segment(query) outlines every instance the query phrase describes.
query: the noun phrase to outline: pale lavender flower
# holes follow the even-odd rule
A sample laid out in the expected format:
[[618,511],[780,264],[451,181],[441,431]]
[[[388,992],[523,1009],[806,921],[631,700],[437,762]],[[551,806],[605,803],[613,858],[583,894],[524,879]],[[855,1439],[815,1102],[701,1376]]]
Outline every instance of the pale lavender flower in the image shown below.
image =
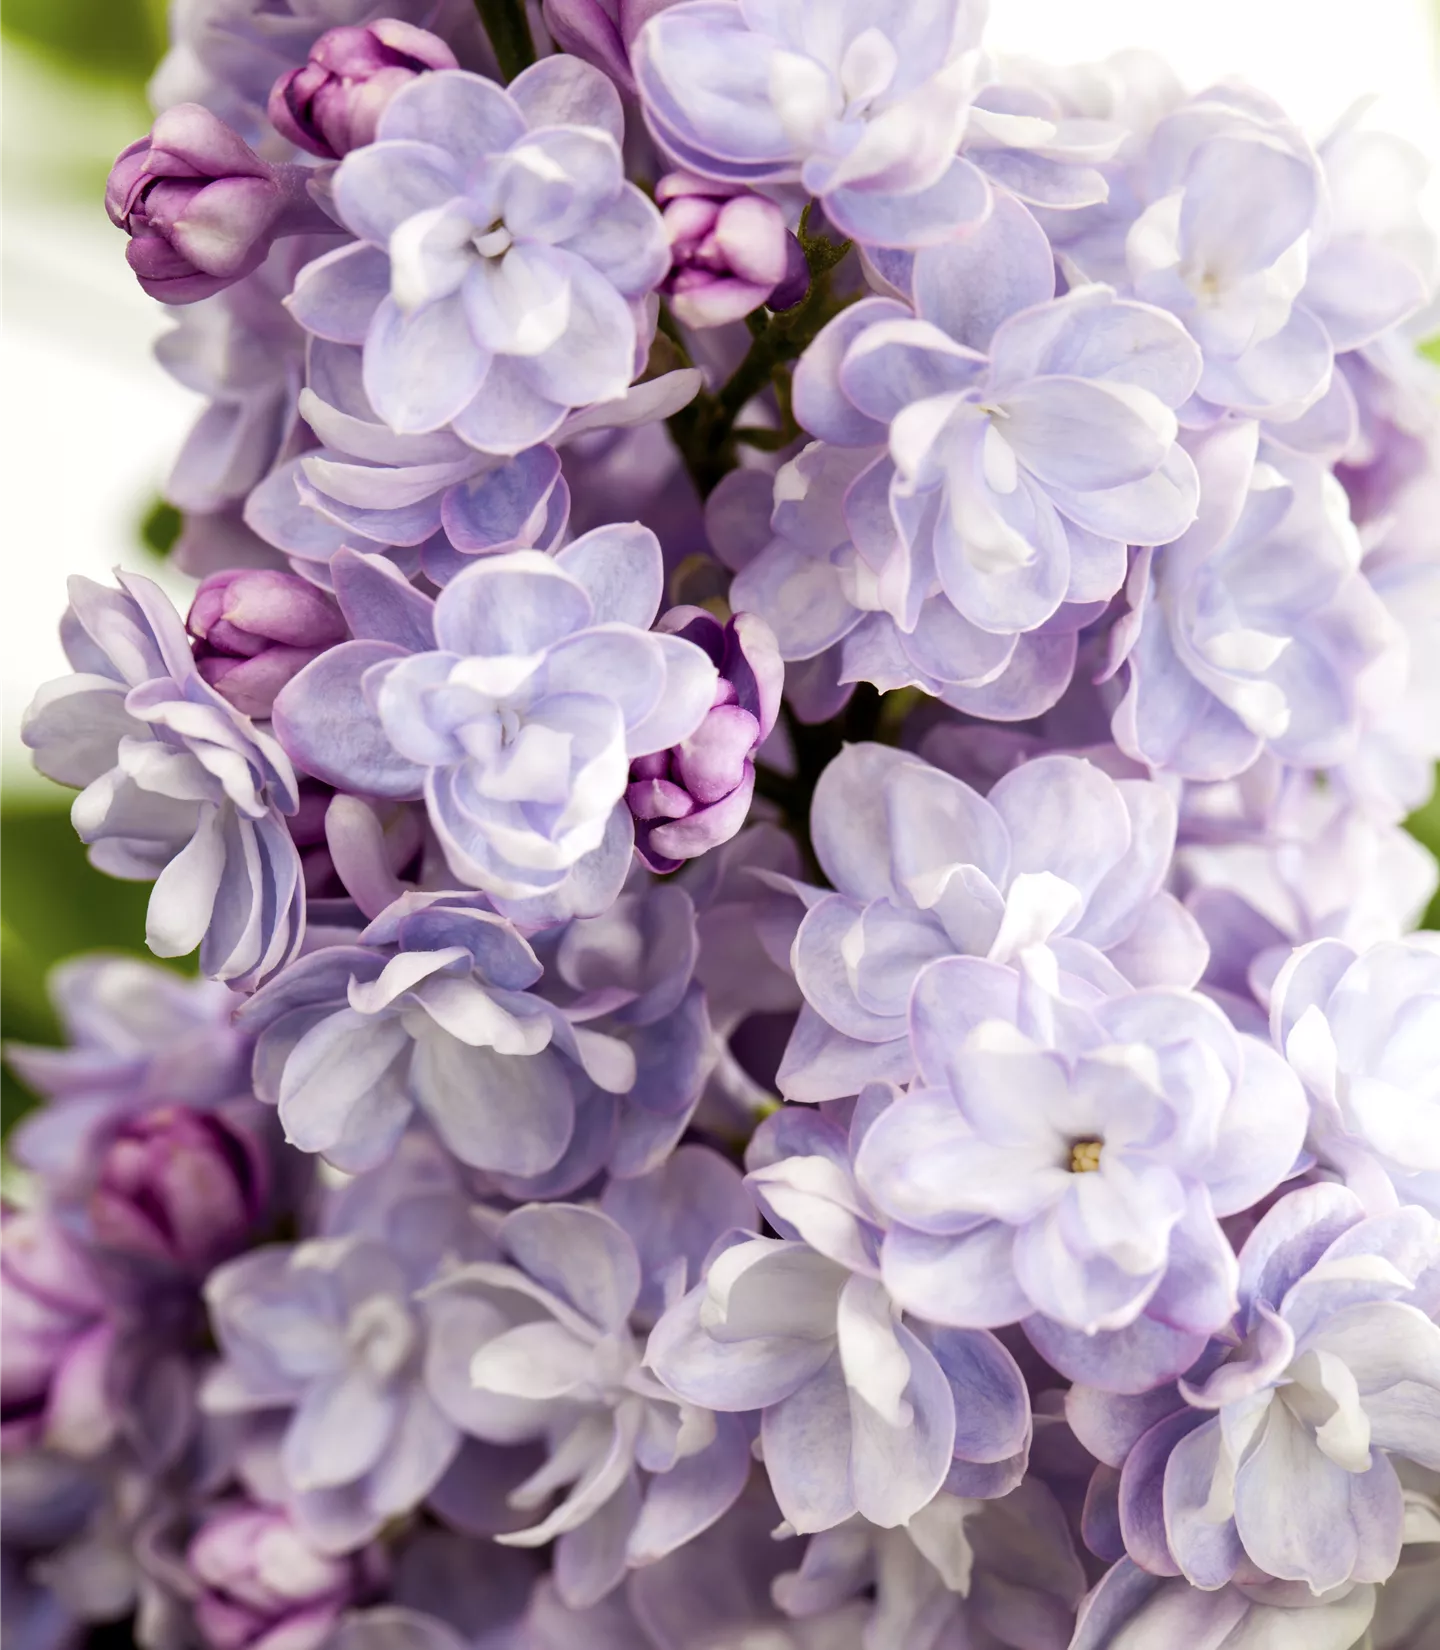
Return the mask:
[[338,342],[364,345],[364,386],[381,419],[397,432],[416,436],[448,426],[476,450],[512,453],[554,434],[571,410],[620,398],[644,365],[650,330],[641,302],[666,273],[668,248],[657,208],[624,176],[620,145],[624,124],[618,94],[603,74],[574,58],[555,56],[526,69],[506,90],[473,74],[448,69],[418,77],[396,95],[380,118],[375,142],[346,156],[334,184],[337,211],[360,241],[312,264],[292,294],[291,309],[309,331]]
[[1263,1217],[1241,1250],[1239,1344],[1224,1343],[1180,1385],[1178,1397],[1106,1401],[1077,1394],[1104,1457],[1123,1456],[1119,1520],[1131,1558],[1154,1573],[1181,1573],[1194,1585],[1212,1590],[1259,1573],[1306,1585],[1313,1594],[1388,1578],[1399,1559],[1405,1506],[1391,1454],[1433,1468],[1439,1463],[1433,1418],[1440,1393],[1440,1223],[1418,1207],[1368,1219],[1359,1201],[1342,1187],[1324,1183],[1288,1194]]
[[70,579],[71,605],[61,623],[62,640],[77,674],[42,686],[26,714],[21,733],[46,777],[82,789],[72,808],[71,819],[96,865],[111,875],[155,882],[147,917],[147,943],[158,956],[182,956],[199,945],[202,972],[225,981],[254,984],[296,954],[304,931],[304,899],[299,859],[283,818],[297,807],[296,781],[289,759],[274,738],[209,687],[198,671],[182,622],[161,590],[147,578],[120,572],[118,592],[78,577]]
[[796,184],[823,204],[827,217],[845,235],[878,247],[934,244],[984,217],[990,195],[974,165],[956,155],[978,78],[978,41],[986,9],[978,0],[949,0],[919,9],[897,0],[837,12],[827,0],[689,0],[661,11],[634,40],[630,59],[646,119],[659,145],[685,170],[730,182],[775,186]]
[[809,283],[809,271],[797,240],[787,229],[783,213],[772,201],[736,186],[674,172],[661,179],[655,190],[671,247],[672,267],[663,287],[676,318],[688,327],[710,327],[741,319],[763,305],[782,310],[803,299]]
[[309,583],[293,575],[262,569],[237,569],[210,575],[197,590],[185,624],[196,641],[196,661],[200,676],[238,710],[252,717],[268,718],[277,692],[302,668],[348,634],[337,608]]
[[261,158],[222,120],[198,104],[181,104],[160,114],[150,134],[131,145],[117,158],[106,187],[106,208],[111,220],[131,237],[126,258],[147,294],[169,304],[186,304],[211,296],[259,268],[277,237],[333,230],[334,225],[309,194],[310,169],[289,163],[272,164]]
[[769,625],[753,614],[740,613],[724,623],[700,608],[673,608],[657,622],[657,632],[676,635],[703,648],[719,672],[714,698],[704,720],[684,742],[669,750],[632,761],[625,802],[636,819],[637,850],[651,869],[664,873],[734,837],[746,821],[755,785],[754,755],[775,726],[780,707],[784,669]]
[[397,580],[383,561],[341,552],[353,588],[347,613],[355,638],[317,659],[282,691],[274,710],[281,739],[303,769],[343,790],[392,799],[423,797],[455,876],[513,906],[518,919],[539,921],[603,910],[619,890],[630,860],[633,831],[624,796],[633,759],[679,745],[702,723],[713,701],[718,673],[702,649],[678,637],[649,632],[662,592],[662,554],[652,533],[633,525],[594,530],[552,557],[525,550],[487,558],[457,575],[433,603]]
[[304,65],[275,80],[266,105],[270,122],[283,137],[324,160],[338,160],[351,150],[374,141],[380,115],[398,90],[421,73],[458,67],[454,53],[443,40],[400,19],[382,18],[365,26],[330,29],[316,40]]
[[363,1558],[336,1557],[317,1550],[283,1509],[244,1501],[224,1502],[209,1511],[185,1550],[185,1563],[199,1590],[192,1607],[195,1627],[207,1650],[318,1650],[329,1638],[342,1613],[356,1601],[365,1581]]
[[20,1212],[8,1207],[0,1211],[0,1324],[4,1324],[0,1354],[0,1440],[6,1453],[40,1445],[71,1456],[94,1457],[106,1449],[114,1437],[119,1417],[108,1387],[118,1332],[104,1286],[85,1251],[54,1220],[39,1212]]
[[1263,750],[1300,767],[1323,767],[1342,762],[1354,752],[1364,724],[1366,672],[1395,641],[1396,628],[1361,570],[1361,548],[1340,485],[1318,462],[1260,443],[1255,423],[1230,422],[1189,440],[1203,484],[1201,514],[1183,537],[1153,555],[1142,550],[1128,575],[1129,613],[1115,628],[1110,669],[1125,665],[1124,693],[1112,721],[1116,743],[1134,759],[1196,781],[1231,778],[1249,767]]
[[1341,1174],[1374,1215],[1403,1203],[1419,1204],[1440,1217],[1440,1097],[1434,1056],[1440,1037],[1440,940],[1421,934],[1380,942],[1361,951],[1339,939],[1321,939],[1297,949],[1278,973],[1272,993],[1271,1026],[1275,1042],[1305,1083],[1313,1105],[1310,1143],[1324,1164]]
[[1235,1309],[1236,1261],[1219,1219],[1250,1207],[1293,1171],[1304,1136],[1308,1110],[1299,1083],[1266,1043],[1237,1034],[1213,1003],[1190,993],[1153,989],[1082,1001],[1059,998],[1030,953],[1018,971],[976,958],[952,957],[929,965],[916,984],[910,1012],[920,1081],[875,1118],[857,1152],[856,1178],[890,1225],[880,1264],[887,1287],[905,1308],[939,1324],[995,1327],[1020,1321],[1041,1353],[1063,1373],[1096,1385],[1141,1390],[1187,1367]]
[[[573,1204],[528,1205],[505,1217],[496,1235],[509,1264],[476,1264],[453,1272],[430,1298],[440,1337],[429,1369],[436,1397],[463,1430],[498,1444],[543,1439],[546,1460],[508,1496],[513,1508],[543,1515],[529,1527],[496,1537],[503,1545],[538,1546],[557,1538],[554,1580],[563,1603],[580,1610],[607,1595],[631,1568],[655,1562],[701,1533],[731,1505],[750,1475],[749,1441],[743,1426],[704,1407],[677,1401],[641,1364],[641,1344],[631,1320],[642,1295],[671,1297],[684,1290],[716,1237],[739,1221],[752,1230],[756,1217],[733,1169],[704,1148],[693,1148],[655,1176],[628,1183],[614,1209],[624,1225],[601,1210]],[[643,1255],[627,1226],[645,1241]]]
[[780,1090],[790,1100],[819,1101],[854,1093],[871,1077],[907,1082],[917,1069],[909,1017],[912,990],[927,963],[964,954],[1007,964],[1028,947],[1048,946],[1063,970],[1109,982],[1109,990],[1135,985],[1190,986],[1204,967],[1205,945],[1195,921],[1164,888],[1175,837],[1175,807],[1159,786],[1144,780],[1114,780],[1092,763],[1070,756],[1039,757],[1004,776],[984,799],[960,780],[890,746],[850,746],[829,765],[816,787],[811,829],[817,858],[835,893],[805,890],[807,909],[792,950],[792,967],[806,1004],[778,1075]]
[[773,543],[741,568],[733,603],[768,619],[787,659],[808,659],[841,642],[842,680],[870,680],[881,688],[919,685],[961,710],[1004,720],[1027,719],[1052,705],[1070,680],[1078,632],[1125,581],[1127,544],[1168,544],[1194,520],[1199,494],[1194,464],[1177,442],[1176,409],[1191,395],[1200,372],[1199,351],[1172,316],[1093,285],[1056,297],[1053,259],[1043,231],[1019,202],[1000,198],[987,221],[965,238],[919,252],[914,269],[915,312],[891,298],[869,298],[847,309],[822,332],[796,369],[795,415],[826,447],[803,455],[777,477]]
[[348,1553],[373,1538],[388,1520],[410,1513],[439,1482],[461,1446],[459,1431],[430,1396],[424,1379],[432,1328],[418,1293],[444,1268],[492,1253],[488,1239],[470,1217],[470,1202],[452,1161],[424,1136],[413,1135],[383,1170],[351,1182],[332,1202],[320,1236],[296,1245],[272,1245],[255,1250],[214,1271],[204,1290],[221,1359],[206,1379],[200,1400],[211,1415],[239,1418],[280,1437],[272,1481],[307,1540],[323,1553]]
[[677,0],[543,0],[542,12],[546,26],[558,46],[603,70],[626,92],[635,92],[628,56],[638,34],[650,17],[674,4]]

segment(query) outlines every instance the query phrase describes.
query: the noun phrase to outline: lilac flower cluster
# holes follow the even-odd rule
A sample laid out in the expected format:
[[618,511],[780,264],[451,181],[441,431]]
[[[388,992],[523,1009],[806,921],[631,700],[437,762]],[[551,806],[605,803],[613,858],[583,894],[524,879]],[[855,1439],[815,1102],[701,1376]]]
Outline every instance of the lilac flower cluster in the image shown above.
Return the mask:
[[162,958],[198,951],[201,980],[113,956],[68,962],[51,983],[69,1046],[9,1051],[40,1104],[14,1131],[0,1254],[6,1604],[19,1650],[68,1650],[93,1625],[130,1619],[143,1650],[1173,1650],[1421,1650],[1432,1643],[1440,1515],[1440,944],[1417,929],[1438,873],[1401,824],[1428,797],[1440,748],[1440,394],[1418,345],[1440,273],[1414,154],[1351,117],[1316,144],[1261,92],[1229,81],[1192,95],[1141,56],[1074,73],[985,57],[983,0],[426,0],[177,0],[154,130],[118,158],[105,201],[143,287],[178,311],[161,362],[209,401],[166,487],[186,518],[176,561],[200,581],[184,615],[146,578],[74,582],[61,633],[74,673],[38,690],[23,732],[101,871],[153,883],[146,940]]

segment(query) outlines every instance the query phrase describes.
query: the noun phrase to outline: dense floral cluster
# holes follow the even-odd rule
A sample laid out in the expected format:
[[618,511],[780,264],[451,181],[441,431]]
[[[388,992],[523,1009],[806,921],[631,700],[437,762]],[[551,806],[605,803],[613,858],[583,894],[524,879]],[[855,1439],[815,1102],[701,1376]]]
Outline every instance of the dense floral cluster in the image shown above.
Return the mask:
[[16,1129],[3,1237],[4,1584],[16,1650],[57,1650],[130,1615],[144,1650],[1299,1650],[1424,1650],[1440,1577],[1440,946],[1416,930],[1437,872],[1399,823],[1429,795],[1440,733],[1440,398],[1419,353],[1440,264],[1415,207],[1423,168],[1356,115],[1316,144],[1261,92],[1230,81],[1191,95],[1144,57],[1065,72],[983,53],[984,0],[334,0],[177,0],[154,130],[117,160],[106,202],[145,290],[179,308],[161,360],[210,399],[168,486],[185,519],[175,558],[199,583],[187,615],[142,576],[74,584],[62,634],[75,674],[39,689],[24,734],[102,871],[152,882],[147,941],[160,957],[199,951],[200,980],[119,958],[72,961],[53,982],[71,1046],[9,1054],[44,1103]]

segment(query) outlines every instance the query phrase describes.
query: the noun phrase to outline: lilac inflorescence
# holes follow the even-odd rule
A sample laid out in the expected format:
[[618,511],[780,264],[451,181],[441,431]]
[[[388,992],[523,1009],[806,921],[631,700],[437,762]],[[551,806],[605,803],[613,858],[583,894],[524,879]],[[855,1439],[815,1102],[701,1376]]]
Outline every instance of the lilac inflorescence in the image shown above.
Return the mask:
[[61,630],[72,673],[39,689],[22,732],[102,872],[152,884],[146,941],[204,978],[115,955],[68,960],[50,980],[66,1047],[13,1046],[12,1069],[42,1099],[12,1134],[0,1250],[1,1573],[18,1650],[67,1650],[94,1627],[130,1620],[142,1650],[1172,1650],[1427,1650],[1440,1580],[1440,946],[1419,928],[1438,870],[1402,823],[1430,795],[1440,743],[1440,392],[1422,344],[1440,273],[1417,154],[1351,115],[1318,139],[1237,80],[1190,92],[1140,53],[1073,71],[986,56],[979,0],[402,0],[176,0],[153,131],[119,156],[105,198],[142,287],[177,310],[159,360],[207,403],[168,480],[187,600],[134,573],[74,582]]

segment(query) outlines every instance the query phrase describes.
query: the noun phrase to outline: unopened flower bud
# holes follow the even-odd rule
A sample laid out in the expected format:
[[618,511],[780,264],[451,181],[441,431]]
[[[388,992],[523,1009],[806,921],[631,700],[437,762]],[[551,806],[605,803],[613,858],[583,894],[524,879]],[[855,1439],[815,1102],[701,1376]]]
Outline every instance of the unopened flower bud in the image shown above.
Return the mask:
[[713,327],[740,319],[767,303],[773,308],[786,308],[801,300],[808,286],[808,270],[798,240],[787,230],[782,212],[772,201],[734,186],[673,172],[656,189],[672,251],[672,268],[663,288],[679,321],[693,327]]
[[104,199],[110,219],[131,237],[126,259],[148,295],[170,304],[193,303],[228,287],[260,266],[277,236],[335,229],[333,224],[307,194],[308,167],[269,164],[258,155],[220,118],[198,104],[180,104],[158,115],[151,133],[123,150],[111,170]]
[[156,1109],[127,1122],[108,1146],[88,1207],[96,1242],[111,1250],[200,1276],[247,1246],[266,1203],[268,1175],[263,1150],[254,1138],[216,1112],[199,1112],[180,1105]]
[[197,666],[203,678],[237,709],[254,717],[268,717],[278,691],[318,654],[346,637],[346,626],[334,604],[321,592],[298,576],[267,569],[241,569],[214,574],[201,582],[186,623],[195,640]]
[[278,78],[270,94],[267,115],[277,130],[292,143],[320,157],[333,160],[373,141],[379,117],[395,93],[421,73],[459,66],[446,42],[424,30],[391,17],[359,27],[345,26],[330,29],[315,42],[306,63]]
[[664,873],[734,837],[745,823],[754,789],[754,752],[774,728],[780,705],[784,672],[776,640],[767,623],[752,614],[739,614],[724,624],[702,608],[679,607],[660,618],[656,630],[678,635],[702,648],[717,666],[719,677],[711,709],[694,734],[673,749],[634,760],[626,800],[635,821],[638,852],[652,870]]

